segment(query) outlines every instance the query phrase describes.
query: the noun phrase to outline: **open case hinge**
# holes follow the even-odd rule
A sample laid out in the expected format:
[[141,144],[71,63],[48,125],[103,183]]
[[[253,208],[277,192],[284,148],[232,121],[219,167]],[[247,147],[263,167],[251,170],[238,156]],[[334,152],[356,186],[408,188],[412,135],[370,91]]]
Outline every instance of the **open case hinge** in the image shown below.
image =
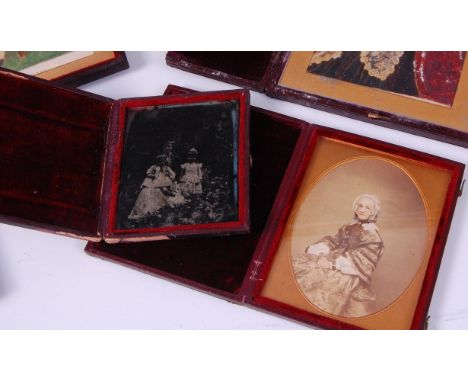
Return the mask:
[[262,262],[257,260],[254,260],[254,270],[253,268],[250,274],[249,279],[253,281],[262,281],[262,279],[261,278],[257,278],[257,275],[259,268],[262,264]]
[[462,196],[465,183],[466,179],[463,179],[462,183],[459,190],[458,197],[461,197]]
[[[255,283],[259,281],[263,281],[263,279],[258,277],[258,275],[260,268],[263,264],[263,262],[258,260],[254,260],[253,262],[254,264],[253,268],[250,272],[249,276],[248,277],[248,285],[249,285],[248,289],[252,289],[253,285],[255,285]],[[245,302],[249,293],[247,293],[243,295],[242,299],[242,303],[246,303]]]
[[424,324],[424,330],[430,329],[429,328],[429,324],[430,316],[427,316]]

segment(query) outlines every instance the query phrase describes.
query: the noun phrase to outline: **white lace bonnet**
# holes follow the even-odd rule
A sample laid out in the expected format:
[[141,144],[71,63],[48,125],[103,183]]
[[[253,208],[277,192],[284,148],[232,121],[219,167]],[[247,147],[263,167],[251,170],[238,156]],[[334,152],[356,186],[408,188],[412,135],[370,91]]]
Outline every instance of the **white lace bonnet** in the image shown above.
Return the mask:
[[373,201],[373,210],[369,218],[369,220],[374,221],[376,221],[381,209],[381,206],[380,201],[377,196],[370,194],[361,194],[354,200],[353,205],[353,212],[355,212],[357,207],[358,202],[363,198],[367,198]]

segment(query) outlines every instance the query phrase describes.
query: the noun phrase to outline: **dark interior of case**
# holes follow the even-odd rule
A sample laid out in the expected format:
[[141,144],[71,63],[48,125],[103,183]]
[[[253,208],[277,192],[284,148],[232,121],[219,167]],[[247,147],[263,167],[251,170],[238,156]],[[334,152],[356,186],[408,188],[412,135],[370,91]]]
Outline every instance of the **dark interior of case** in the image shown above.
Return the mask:
[[96,236],[98,228],[100,197],[105,142],[112,102],[52,86],[48,82],[17,75],[7,71],[0,71],[0,190],[0,219],[14,221],[19,224],[31,225],[80,234]]
[[251,179],[251,233],[246,235],[205,238],[180,239],[175,241],[167,241],[121,244],[89,243],[87,249],[91,253],[98,253],[105,258],[107,253],[114,261],[125,263],[149,272],[169,274],[190,284],[194,282],[215,290],[231,293],[236,293],[240,288],[264,228],[278,190],[301,130],[297,126],[297,122],[279,119],[274,114],[251,108],[251,154],[252,158]]
[[178,60],[183,60],[193,65],[219,71],[229,75],[255,82],[261,81],[265,74],[273,54],[273,52],[257,52],[253,51],[245,52],[234,51],[224,52],[220,51],[212,52],[203,52],[198,51],[194,52],[173,52]]

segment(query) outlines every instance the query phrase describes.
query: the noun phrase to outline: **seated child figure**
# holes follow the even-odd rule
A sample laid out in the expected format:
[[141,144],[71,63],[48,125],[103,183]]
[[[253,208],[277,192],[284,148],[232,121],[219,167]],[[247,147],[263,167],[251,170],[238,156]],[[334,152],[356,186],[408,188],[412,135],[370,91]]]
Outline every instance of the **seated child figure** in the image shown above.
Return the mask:
[[166,158],[164,155],[158,155],[156,159],[156,163],[147,170],[146,175],[140,187],[140,192],[128,218],[132,220],[136,220],[151,216],[157,215],[160,209],[171,204],[168,201],[169,190],[174,186],[176,176],[173,170],[168,166]]

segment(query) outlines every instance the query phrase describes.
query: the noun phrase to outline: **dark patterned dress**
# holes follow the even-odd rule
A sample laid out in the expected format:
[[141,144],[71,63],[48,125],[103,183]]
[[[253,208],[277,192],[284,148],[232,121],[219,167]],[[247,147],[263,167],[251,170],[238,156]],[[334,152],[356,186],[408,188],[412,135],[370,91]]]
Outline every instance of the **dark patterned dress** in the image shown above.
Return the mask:
[[[360,317],[368,315],[372,312],[372,306],[375,301],[376,296],[371,284],[371,277],[383,252],[384,245],[377,226],[373,223],[357,222],[341,227],[335,236],[326,236],[315,244],[326,245],[329,250],[328,254],[318,255],[305,253],[293,257],[292,261],[293,269],[297,281],[306,298],[315,306],[328,313],[339,316],[350,317]],[[343,256],[351,262],[356,274],[346,274],[335,267],[335,260]],[[321,267],[318,262],[321,257],[325,257],[330,263],[330,267]]]

